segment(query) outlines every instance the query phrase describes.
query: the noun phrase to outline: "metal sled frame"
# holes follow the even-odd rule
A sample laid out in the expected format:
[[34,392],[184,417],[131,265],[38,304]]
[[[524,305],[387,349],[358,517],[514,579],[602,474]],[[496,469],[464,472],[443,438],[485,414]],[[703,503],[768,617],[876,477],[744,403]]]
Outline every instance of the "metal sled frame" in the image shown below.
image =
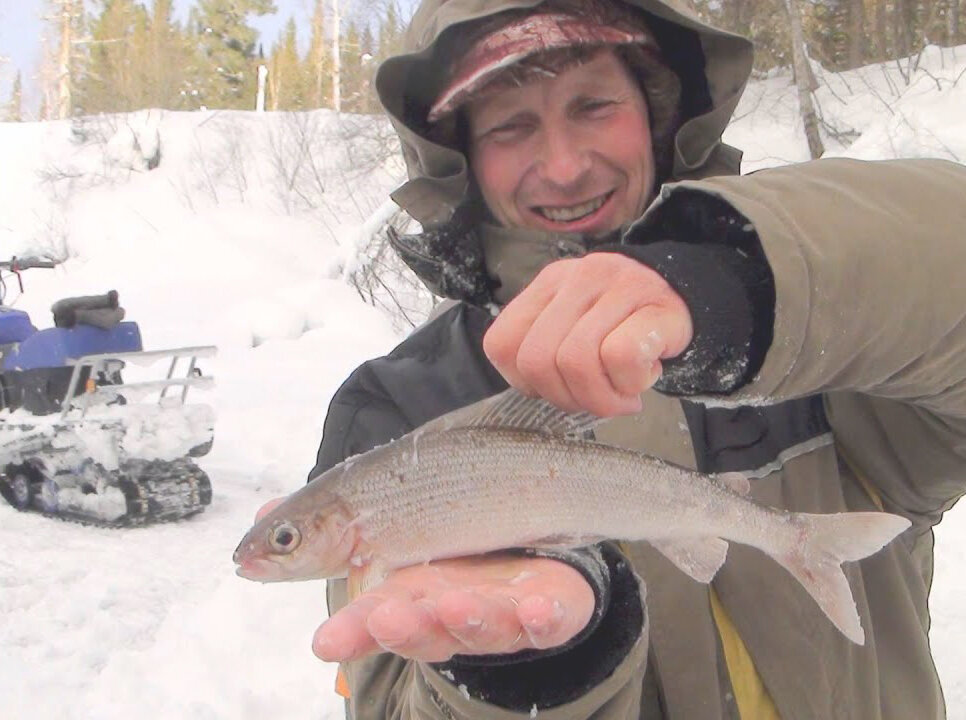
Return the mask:
[[[81,410],[80,420],[84,418],[90,404],[89,399],[95,396],[117,395],[130,390],[160,391],[159,405],[170,387],[181,387],[180,403],[184,405],[189,388],[194,387],[205,389],[213,387],[214,377],[195,375],[196,359],[212,357],[218,352],[216,346],[192,346],[181,348],[150,351],[140,351],[87,355],[71,361],[73,370],[63,402],[60,418],[65,421],[69,412],[77,406]],[[130,360],[136,363],[145,360],[153,360],[170,356],[171,362],[165,379],[97,386],[90,383],[86,392],[75,395],[84,368],[90,368],[89,378],[95,378],[99,372],[106,371],[108,362]],[[188,358],[188,366],[183,375],[175,378],[175,370],[181,358]]]

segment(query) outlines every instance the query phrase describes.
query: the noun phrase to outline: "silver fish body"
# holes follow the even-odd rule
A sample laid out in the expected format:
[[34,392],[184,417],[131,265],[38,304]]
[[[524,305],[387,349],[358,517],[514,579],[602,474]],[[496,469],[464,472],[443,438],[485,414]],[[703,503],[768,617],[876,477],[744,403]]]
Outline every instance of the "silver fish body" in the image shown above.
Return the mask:
[[[785,540],[789,546],[794,542],[793,516],[752,503],[706,476],[630,451],[594,443],[517,430],[468,427],[407,436],[391,446],[358,458],[333,484],[319,477],[320,484],[339,496],[361,521],[360,533],[374,554],[393,567],[517,546],[571,546],[591,543],[605,538],[662,541],[700,537],[721,537],[759,547]],[[312,488],[305,489],[308,503]]]
[[443,558],[477,554],[512,547],[556,547],[589,544],[606,538],[649,542],[691,577],[709,583],[724,561],[729,541],[759,547],[796,577],[844,634],[861,645],[864,635],[841,563],[871,555],[908,527],[908,519],[880,512],[821,515],[788,512],[763,506],[745,496],[747,481],[732,476],[707,476],[642,454],[581,439],[596,419],[567,415],[510,391],[427,424],[391,443],[346,461],[307,484],[260,520],[241,541],[234,556],[241,576],[264,581],[343,576],[355,567],[371,585],[391,569]]

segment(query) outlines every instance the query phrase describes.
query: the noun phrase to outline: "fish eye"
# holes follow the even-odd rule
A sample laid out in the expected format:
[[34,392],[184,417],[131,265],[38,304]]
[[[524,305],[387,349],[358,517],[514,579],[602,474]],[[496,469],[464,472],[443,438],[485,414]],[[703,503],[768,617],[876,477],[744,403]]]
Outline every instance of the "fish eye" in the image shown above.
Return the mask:
[[273,550],[284,555],[291,552],[299,545],[301,539],[301,535],[298,529],[292,524],[288,522],[284,522],[270,529],[268,541]]

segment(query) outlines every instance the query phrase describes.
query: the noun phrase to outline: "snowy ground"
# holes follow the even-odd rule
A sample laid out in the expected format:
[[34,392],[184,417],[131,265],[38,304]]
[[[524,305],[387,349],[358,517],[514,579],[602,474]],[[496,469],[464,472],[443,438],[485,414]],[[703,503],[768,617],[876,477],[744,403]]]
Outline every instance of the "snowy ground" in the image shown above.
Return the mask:
[[[261,586],[235,578],[230,554],[260,503],[299,486],[312,463],[326,405],[343,377],[360,361],[389,349],[400,337],[387,318],[366,304],[333,271],[350,253],[359,225],[401,175],[398,162],[379,160],[379,124],[362,138],[325,111],[304,116],[233,113],[142,113],[120,122],[72,128],[64,123],[0,125],[0,258],[32,250],[70,256],[56,271],[28,273],[26,295],[7,297],[42,323],[57,297],[118,289],[130,318],[140,321],[147,348],[216,343],[220,354],[203,368],[217,377],[217,387],[203,396],[218,412],[215,450],[201,462],[214,483],[214,504],[201,516],[177,525],[122,531],[89,529],[0,508],[0,720],[140,717],[181,719],[342,718],[341,701],[333,694],[334,668],[317,661],[309,650],[310,635],[325,613],[322,583]],[[831,126],[856,138],[849,149],[830,144],[830,153],[866,158],[929,155],[966,161],[966,77],[966,46],[953,51],[929,50],[908,87],[891,67],[824,77],[818,100]],[[966,556],[966,510],[952,511],[937,531],[937,563],[932,605],[934,647],[952,718],[966,718],[966,610],[962,610]],[[726,139],[746,150],[746,170],[805,158],[805,144],[794,118],[795,94],[787,75],[776,75],[752,84]],[[155,128],[161,139],[161,166],[146,172],[144,159],[156,145]],[[308,141],[315,164],[298,163]],[[131,153],[131,137],[138,137],[141,153]]]

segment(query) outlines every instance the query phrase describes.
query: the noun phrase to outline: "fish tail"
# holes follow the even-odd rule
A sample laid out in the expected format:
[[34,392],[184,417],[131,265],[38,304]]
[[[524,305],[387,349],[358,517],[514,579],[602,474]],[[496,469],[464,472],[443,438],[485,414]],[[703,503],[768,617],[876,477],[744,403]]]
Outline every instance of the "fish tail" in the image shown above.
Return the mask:
[[797,542],[793,550],[781,558],[776,558],[805,588],[837,628],[847,637],[858,645],[864,645],[865,636],[848,580],[841,567],[842,562],[859,560],[877,552],[911,524],[906,518],[882,512],[850,512],[834,514],[813,514],[801,513],[793,515],[795,522],[802,534],[803,542]]

